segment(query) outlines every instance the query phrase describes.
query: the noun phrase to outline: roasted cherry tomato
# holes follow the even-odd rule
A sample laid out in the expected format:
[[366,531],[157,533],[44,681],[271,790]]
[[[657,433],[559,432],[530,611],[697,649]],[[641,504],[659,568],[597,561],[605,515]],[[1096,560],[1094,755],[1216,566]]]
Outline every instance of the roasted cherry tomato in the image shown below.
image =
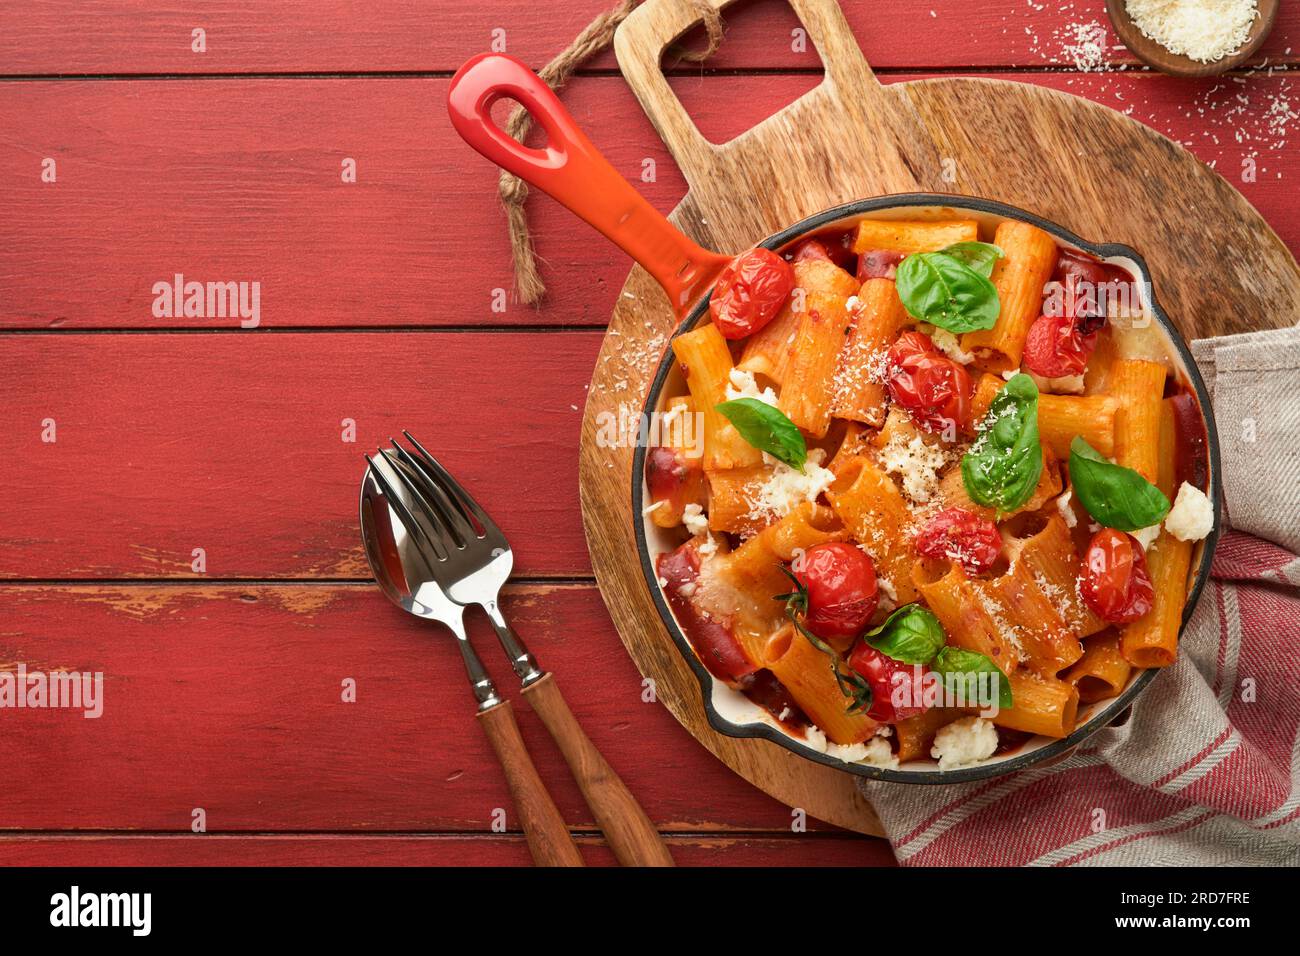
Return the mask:
[[1081,374],[1086,370],[1087,360],[1097,343],[1097,330],[1084,334],[1080,329],[1080,321],[1067,315],[1058,316],[1042,315],[1030,325],[1023,351],[1023,364],[1033,373],[1045,378],[1056,378]]
[[1074,319],[1081,333],[1086,335],[1097,331],[1105,325],[1107,320],[1106,296],[1115,284],[1125,285],[1131,283],[1131,276],[1122,269],[1099,261],[1083,253],[1062,249],[1052,277],[1064,287],[1065,314]]
[[859,259],[856,275],[860,282],[870,278],[895,278],[897,267],[905,256],[902,252],[883,250],[874,250],[862,254]]
[[820,233],[799,243],[787,256],[791,262],[814,260],[829,261],[851,273],[857,266],[857,254],[852,251],[853,232],[843,232]]
[[914,544],[917,553],[928,558],[957,560],[969,574],[977,574],[987,570],[995,563],[1001,552],[1002,538],[994,522],[962,508],[949,508],[932,516],[917,534]]
[[730,620],[721,620],[697,606],[695,585],[702,564],[697,542],[691,539],[673,551],[661,554],[656,563],[656,574],[664,582],[663,587],[670,606],[703,664],[713,676],[735,687],[755,673],[758,667],[750,661],[736,637]]
[[651,501],[660,505],[649,513],[654,523],[662,527],[671,527],[681,523],[683,511],[688,503],[703,504],[708,496],[702,456],[688,457],[682,449],[665,446],[653,446],[648,451],[645,464],[646,479]]
[[892,400],[904,408],[917,426],[927,431],[940,433],[950,428],[958,432],[968,426],[972,385],[968,372],[962,365],[938,351],[928,337],[918,332],[906,332],[898,338],[888,353],[889,378],[888,389]]
[[1154,594],[1142,546],[1130,535],[1111,529],[1102,529],[1094,535],[1085,554],[1083,572],[1079,588],[1085,603],[1100,617],[1110,622],[1120,624],[1132,622],[1151,610]]
[[795,262],[810,260],[816,260],[833,261],[827,246],[817,239],[808,239],[796,246],[790,257],[790,261]]
[[[867,682],[872,692],[872,706],[867,712],[867,717],[880,722],[893,723],[925,712],[922,681],[928,668],[901,662],[889,657],[859,639],[848,658],[848,665]],[[903,703],[895,706],[895,693]]]
[[740,339],[756,333],[775,317],[788,298],[794,283],[791,265],[769,249],[755,248],[736,256],[723,270],[714,287],[709,306],[713,323],[726,339]]
[[874,612],[878,603],[877,581],[872,559],[856,546],[842,542],[831,542],[811,547],[794,562],[794,576],[807,594],[807,605],[803,618],[803,625],[814,634],[826,640],[849,639],[860,633]]

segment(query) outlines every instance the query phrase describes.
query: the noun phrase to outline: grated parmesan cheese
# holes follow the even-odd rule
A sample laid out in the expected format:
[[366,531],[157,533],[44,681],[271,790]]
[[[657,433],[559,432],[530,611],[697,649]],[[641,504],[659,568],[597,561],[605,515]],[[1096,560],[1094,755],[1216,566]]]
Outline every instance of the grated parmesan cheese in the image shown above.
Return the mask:
[[1126,0],[1126,8],[1133,22],[1144,35],[1171,52],[1202,63],[1214,62],[1237,51],[1243,45],[1258,14],[1256,0]]
[[939,471],[949,462],[949,454],[941,447],[927,443],[920,435],[915,435],[909,441],[905,435],[895,432],[879,454],[879,463],[882,469],[901,478],[903,493],[915,504],[926,504],[937,494],[939,486]]
[[771,459],[774,469],[771,475],[764,481],[746,489],[747,496],[752,504],[748,517],[762,521],[773,517],[780,518],[788,514],[803,502],[814,502],[835,480],[835,474],[822,466],[826,454],[823,449],[810,449],[804,471],[799,471],[775,459]]

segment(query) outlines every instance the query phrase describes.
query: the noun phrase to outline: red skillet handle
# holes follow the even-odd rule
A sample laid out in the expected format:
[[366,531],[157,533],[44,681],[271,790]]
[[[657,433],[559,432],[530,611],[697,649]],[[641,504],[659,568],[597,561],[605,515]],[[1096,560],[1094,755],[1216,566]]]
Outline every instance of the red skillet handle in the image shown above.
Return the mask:
[[[497,165],[552,196],[623,249],[659,282],[680,317],[706,291],[729,258],[703,249],[680,232],[642,198],[593,146],[549,87],[517,59],[501,54],[480,54],[463,65],[451,82],[447,101],[452,123],[466,142]],[[540,149],[523,146],[495,124],[490,113],[494,102],[506,96],[523,105],[546,133],[546,145]]]

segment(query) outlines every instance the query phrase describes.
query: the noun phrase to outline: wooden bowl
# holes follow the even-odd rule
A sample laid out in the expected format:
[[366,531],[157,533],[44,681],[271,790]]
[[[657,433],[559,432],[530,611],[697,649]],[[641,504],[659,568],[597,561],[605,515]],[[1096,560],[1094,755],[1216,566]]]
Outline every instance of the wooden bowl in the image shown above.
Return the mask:
[[1166,74],[1185,77],[1202,77],[1220,74],[1241,65],[1256,52],[1272,29],[1279,7],[1279,0],[1257,0],[1258,14],[1245,41],[1238,51],[1217,61],[1202,63],[1185,56],[1173,53],[1143,34],[1128,14],[1126,0],[1107,0],[1106,6],[1109,17],[1119,37],[1131,52],[1143,63]]

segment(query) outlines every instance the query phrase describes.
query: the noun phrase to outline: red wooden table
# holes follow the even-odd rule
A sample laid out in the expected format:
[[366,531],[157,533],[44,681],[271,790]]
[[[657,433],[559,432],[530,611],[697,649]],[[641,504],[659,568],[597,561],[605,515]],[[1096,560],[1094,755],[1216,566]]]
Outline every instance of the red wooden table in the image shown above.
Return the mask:
[[[592,579],[577,506],[576,445],[585,385],[628,261],[545,199],[530,204],[550,299],[538,310],[500,299],[512,279],[494,171],[455,138],[442,106],[449,76],[462,60],[496,42],[537,67],[562,48],[607,0],[548,4],[309,0],[211,7],[191,0],[158,5],[63,1],[0,7],[0,407],[5,411],[0,528],[0,669],[103,671],[104,716],[93,720],[67,710],[0,710],[0,863],[527,863],[527,851],[508,814],[504,833],[493,825],[509,802],[449,642],[392,609],[369,583],[355,523],[362,454],[405,426],[431,445],[511,533],[519,559],[509,607],[534,650],[563,680],[576,714],[667,834],[681,863],[879,864],[891,861],[887,845],[815,824],[795,833],[791,812],[732,775],[652,702],[613,630]],[[855,0],[845,9],[870,61],[887,80],[942,73],[997,74],[1067,90],[1125,111],[1187,145],[1239,187],[1297,250],[1299,153],[1287,143],[1300,101],[1289,71],[1300,54],[1300,5],[1286,4],[1255,69],[1215,80],[1179,81],[1141,71],[1108,31],[1101,53],[1078,42],[1105,19],[1102,0],[898,0],[887,5]],[[727,42],[707,66],[675,69],[674,85],[708,137],[726,140],[820,81],[817,55],[793,42],[797,20],[779,0],[758,0],[729,9]],[[598,146],[634,181],[655,161],[645,194],[666,212],[686,188],[606,53],[563,96]],[[260,282],[260,322],[155,315],[153,285],[179,274],[194,280]],[[533,714],[519,718],[538,765],[593,861],[610,862],[576,789]],[[514,687],[502,660],[490,659],[502,687]]]

